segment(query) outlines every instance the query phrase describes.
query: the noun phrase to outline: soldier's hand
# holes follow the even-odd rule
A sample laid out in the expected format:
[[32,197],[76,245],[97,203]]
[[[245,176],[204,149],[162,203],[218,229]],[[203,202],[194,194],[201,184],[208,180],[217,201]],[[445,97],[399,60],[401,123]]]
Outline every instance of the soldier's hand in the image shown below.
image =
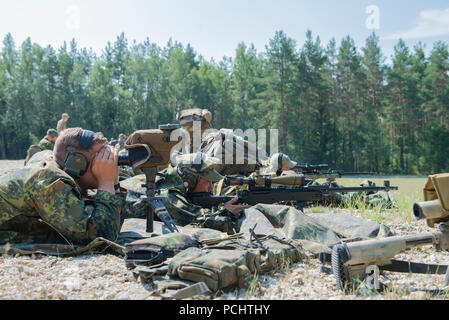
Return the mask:
[[224,208],[233,213],[235,217],[239,218],[240,216],[240,214],[243,209],[251,207],[250,205],[244,205],[234,204],[239,200],[236,198],[234,198],[224,204]]
[[[115,185],[117,185],[119,183],[120,167],[117,165],[117,176],[115,181]],[[120,149],[118,145],[116,145],[115,148],[117,150],[115,150],[117,153],[117,163],[118,165],[118,156],[120,152]]]
[[107,144],[105,147],[101,149],[95,157],[93,161],[92,167],[92,171],[93,175],[97,178],[98,182],[98,189],[107,191],[111,193],[115,193],[114,186],[118,178],[118,174],[119,170],[118,165],[118,149],[113,148]]

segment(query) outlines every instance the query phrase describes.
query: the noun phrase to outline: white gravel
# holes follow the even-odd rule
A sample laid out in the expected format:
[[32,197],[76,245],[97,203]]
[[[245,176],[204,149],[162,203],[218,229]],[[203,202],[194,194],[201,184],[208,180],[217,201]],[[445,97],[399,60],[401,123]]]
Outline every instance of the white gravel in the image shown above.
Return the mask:
[[[159,299],[152,295],[151,288],[139,282],[125,266],[123,259],[113,255],[103,255],[96,254],[70,258],[60,258],[37,255],[28,256],[0,256],[0,299],[36,300],[40,299],[57,300],[132,300]],[[443,288],[444,275],[423,275],[386,272],[382,278],[383,283],[390,284],[394,288],[383,294],[369,297],[359,297],[338,292],[334,276],[320,272],[321,263],[311,257],[307,263],[298,263],[291,266],[285,271],[262,275],[252,290],[238,291],[220,295],[217,299],[247,299],[290,300],[313,299],[319,300],[352,299],[423,299],[442,298],[433,296],[423,291],[405,292],[404,287],[424,289]],[[412,260],[418,262],[438,263],[449,264],[449,256],[448,252],[436,252],[432,247],[413,248],[406,253],[398,255],[396,259]],[[399,235],[431,231],[423,222],[392,221],[384,223]],[[13,161],[0,160],[0,174],[3,174],[6,170],[23,166],[23,160]]]

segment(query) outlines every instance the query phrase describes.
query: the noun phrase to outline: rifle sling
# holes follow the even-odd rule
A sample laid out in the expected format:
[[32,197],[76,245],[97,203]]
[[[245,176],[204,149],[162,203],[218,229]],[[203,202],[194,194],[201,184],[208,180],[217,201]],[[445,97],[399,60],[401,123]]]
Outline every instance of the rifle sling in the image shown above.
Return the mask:
[[425,274],[446,274],[448,267],[448,265],[444,265],[430,264],[411,262],[407,261],[395,260],[391,260],[391,264],[382,266],[378,266],[380,270],[396,272],[412,273]]

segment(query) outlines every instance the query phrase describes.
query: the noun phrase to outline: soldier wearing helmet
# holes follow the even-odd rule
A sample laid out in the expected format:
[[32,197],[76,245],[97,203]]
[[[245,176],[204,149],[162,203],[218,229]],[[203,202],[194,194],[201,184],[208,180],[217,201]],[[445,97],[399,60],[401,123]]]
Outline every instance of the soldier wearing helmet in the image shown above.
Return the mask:
[[289,156],[285,154],[281,153],[276,153],[271,156],[267,164],[266,165],[264,172],[267,173],[274,174],[278,176],[289,171],[297,165],[297,162],[291,160]]
[[[191,109],[181,110],[176,116],[178,121],[181,126],[188,134],[188,143],[189,148],[187,148],[189,153],[196,152],[199,150],[194,150],[194,139],[196,138],[203,139],[205,131],[212,128],[211,122],[212,118],[211,112],[206,109],[195,108]],[[196,146],[199,148],[200,144],[199,142]]]

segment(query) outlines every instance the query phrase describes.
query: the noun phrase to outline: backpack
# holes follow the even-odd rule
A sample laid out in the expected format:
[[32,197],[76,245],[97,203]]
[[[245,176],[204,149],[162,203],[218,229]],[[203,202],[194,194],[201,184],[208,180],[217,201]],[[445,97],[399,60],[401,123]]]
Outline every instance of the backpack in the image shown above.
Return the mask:
[[[241,137],[236,135],[231,129],[221,129],[218,131],[216,130],[209,133],[203,138],[200,151],[208,156],[217,158],[221,160],[221,164],[217,165],[216,169],[221,175],[240,174],[247,175],[255,171],[262,166],[263,163],[268,160],[263,150],[252,143],[245,140]],[[228,153],[228,158],[231,153],[232,155],[232,163],[226,163],[226,153]],[[237,155],[243,155],[243,159],[238,159]],[[244,163],[237,163],[238,160]]]
[[260,257],[257,251],[239,250],[203,249],[195,248],[190,248],[174,256],[168,267],[168,274],[171,276],[176,276],[182,279],[197,282],[204,282],[211,291],[226,290],[231,290],[237,287],[244,288],[248,287],[253,274],[258,271],[259,267],[258,265]]
[[282,268],[289,263],[293,263],[304,260],[306,257],[302,247],[294,241],[285,240],[272,236],[266,236],[258,237],[254,235],[255,240],[249,239],[235,239],[222,241],[215,245],[207,246],[201,249],[197,248],[190,248],[176,255],[171,261],[168,267],[168,274],[173,277],[177,277],[181,279],[196,282],[203,282],[207,285],[209,289],[216,292],[220,290],[227,291],[237,288],[245,289],[249,287],[251,282],[255,275],[273,270]]

